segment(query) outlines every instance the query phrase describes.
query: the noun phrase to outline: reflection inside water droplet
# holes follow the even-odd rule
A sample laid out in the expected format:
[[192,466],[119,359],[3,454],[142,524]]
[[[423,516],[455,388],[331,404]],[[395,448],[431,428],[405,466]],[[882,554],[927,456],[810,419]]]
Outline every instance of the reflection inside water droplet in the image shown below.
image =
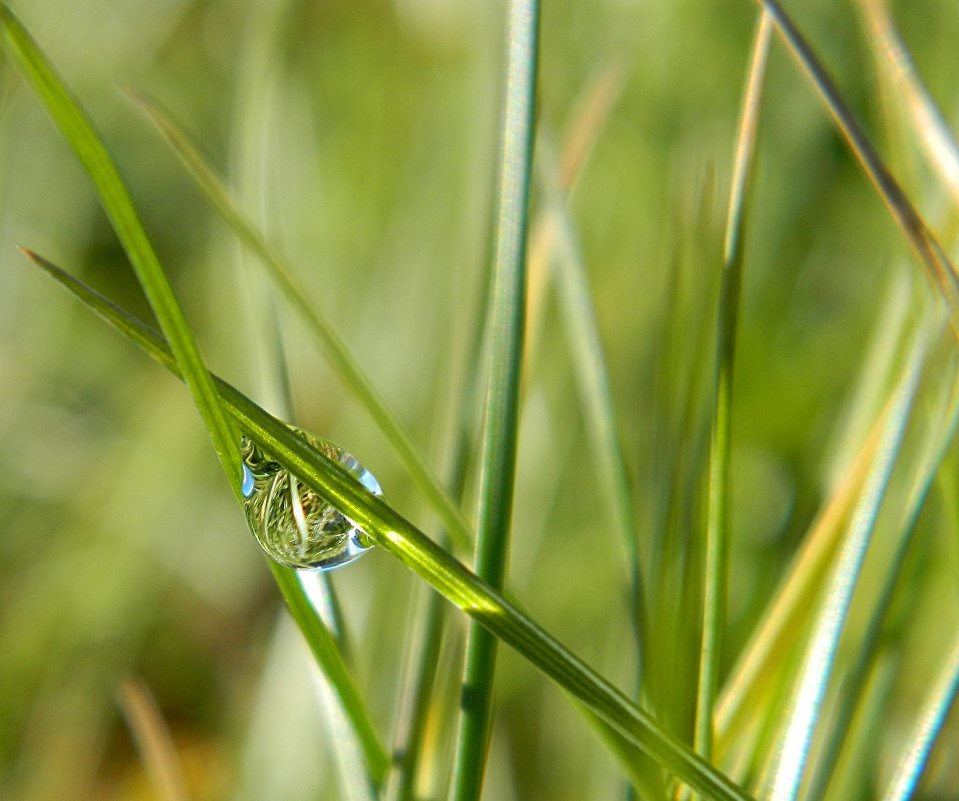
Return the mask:
[[[244,437],[241,441],[243,464],[242,491],[246,518],[254,535],[267,554],[277,562],[298,569],[329,570],[351,562],[371,548],[373,544],[364,531],[280,464]],[[382,491],[375,477],[352,456],[331,443],[303,430],[290,426],[291,430],[322,454],[341,465],[374,495],[381,496]]]

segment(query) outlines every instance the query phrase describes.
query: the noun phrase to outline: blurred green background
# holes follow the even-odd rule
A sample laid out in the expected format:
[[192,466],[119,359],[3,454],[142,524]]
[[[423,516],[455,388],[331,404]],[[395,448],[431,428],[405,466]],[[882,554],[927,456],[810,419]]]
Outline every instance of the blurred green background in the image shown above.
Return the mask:
[[[336,798],[339,792],[310,666],[183,387],[78,305],[15,251],[22,244],[46,255],[147,320],[141,292],[78,164],[23,83],[5,63],[0,68],[0,568],[0,799],[150,799],[152,791],[119,710],[118,690],[131,676],[147,683],[171,731],[194,799]],[[85,104],[120,164],[212,369],[271,407],[259,314],[274,308],[270,291],[166,147],[120,90],[142,89],[172,111],[226,176],[245,206],[297,266],[301,280],[440,473],[457,408],[486,265],[503,62],[504,4],[453,0],[71,0],[18,0],[15,10]],[[552,0],[543,7],[539,124],[559,142],[579,100],[599,76],[618,73],[621,88],[571,200],[607,358],[619,426],[645,539],[661,528],[670,504],[700,524],[694,477],[702,466],[712,330],[733,139],[756,8],[748,1]],[[890,295],[928,294],[899,234],[796,66],[777,43],[771,61],[746,264],[733,437],[734,524],[729,661],[735,656],[845,457],[843,437],[874,335]],[[527,374],[510,589],[543,625],[623,687],[631,683],[625,568],[598,490],[561,323],[548,298]],[[523,661],[503,650],[487,798],[617,798],[620,773],[576,713]],[[357,679],[385,736],[393,718],[419,582],[379,551],[334,576],[354,635]],[[341,444],[375,473],[393,505],[430,532],[436,526],[385,442],[322,361],[298,322],[278,305],[298,424]],[[853,3],[819,0],[791,6],[854,108],[882,145],[887,136],[861,20]],[[959,5],[915,0],[895,4],[895,16],[931,90],[949,118],[959,96]],[[954,544],[943,564],[922,574],[943,621],[956,622]],[[940,194],[914,162],[892,162],[935,225],[949,220]],[[453,729],[440,718],[439,776]],[[443,665],[455,677],[459,650],[451,646]],[[934,632],[920,636],[934,662]]]

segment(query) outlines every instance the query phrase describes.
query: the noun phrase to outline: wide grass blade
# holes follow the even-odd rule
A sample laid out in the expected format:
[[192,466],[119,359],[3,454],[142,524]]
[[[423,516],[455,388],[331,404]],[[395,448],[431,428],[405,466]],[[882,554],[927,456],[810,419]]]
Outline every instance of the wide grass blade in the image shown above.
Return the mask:
[[770,798],[774,801],[792,801],[798,793],[808,759],[811,740],[820,716],[827,686],[833,671],[836,652],[879,511],[898,455],[917,389],[926,351],[928,330],[922,329],[913,348],[906,371],[897,389],[888,425],[883,437],[886,443],[868,477],[845,539],[838,554],[825,594],[813,619],[813,631],[803,661],[798,684],[793,694],[783,741],[776,756]]
[[[683,782],[713,801],[752,801],[747,792],[668,733],[661,725],[516,607],[382,501],[367,492],[337,464],[310,448],[304,441],[226,382],[213,378],[224,404],[237,424],[251,439],[363,528],[378,543],[457,606],[514,649],[589,709]],[[177,376],[180,372],[169,348],[157,333],[67,273],[36,254],[27,255],[111,325]]]
[[[512,0],[509,13],[508,48],[495,219],[495,241],[489,323],[489,360],[480,466],[479,511],[474,568],[478,576],[497,591],[503,590],[508,560],[518,432],[519,404],[526,307],[526,260],[538,52],[539,0]],[[460,724],[457,737],[452,794],[453,801],[474,801],[480,797],[490,734],[497,640],[486,628],[473,623],[468,634]]]
[[769,16],[762,10],[758,19],[740,122],[727,215],[717,326],[713,421],[710,446],[701,646],[693,746],[705,758],[711,758],[713,749],[714,709],[718,686],[728,578],[729,524],[729,482],[733,381],[747,214],[762,92],[772,28]]
[[155,103],[141,95],[131,93],[131,97],[141,107],[181,160],[212,205],[241,241],[259,259],[288,303],[303,319],[330,365],[368,413],[375,424],[390,443],[412,479],[436,511],[457,547],[467,550],[473,542],[470,527],[458,507],[454,504],[369,379],[356,362],[329,322],[318,312],[307,298],[307,294],[295,276],[295,269],[270,243],[238,206],[221,179],[185,134]]
[[779,32],[796,59],[806,71],[839,129],[909,243],[919,257],[934,287],[938,289],[949,313],[953,329],[959,337],[959,275],[938,241],[882,160],[866,134],[842,99],[837,88],[805,39],[777,0],[755,0],[773,19]]
[[0,4],[0,27],[5,50],[35,92],[65,139],[77,155],[95,186],[101,203],[133,268],[205,423],[220,461],[234,491],[239,498],[242,474],[238,440],[228,418],[221,407],[219,398],[182,311],[117,168],[89,118],[26,30],[5,4]]

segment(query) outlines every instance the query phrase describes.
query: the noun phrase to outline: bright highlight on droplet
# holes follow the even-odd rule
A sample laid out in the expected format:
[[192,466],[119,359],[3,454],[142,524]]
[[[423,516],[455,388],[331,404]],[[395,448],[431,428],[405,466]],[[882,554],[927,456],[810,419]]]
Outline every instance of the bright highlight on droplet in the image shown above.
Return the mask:
[[[243,464],[242,492],[246,517],[252,532],[263,549],[275,561],[293,568],[308,570],[329,570],[352,562],[372,547],[373,542],[361,528],[245,437],[240,441]],[[291,431],[330,459],[339,463],[375,496],[382,496],[382,491],[375,477],[352,456],[333,444],[301,429],[290,426]]]

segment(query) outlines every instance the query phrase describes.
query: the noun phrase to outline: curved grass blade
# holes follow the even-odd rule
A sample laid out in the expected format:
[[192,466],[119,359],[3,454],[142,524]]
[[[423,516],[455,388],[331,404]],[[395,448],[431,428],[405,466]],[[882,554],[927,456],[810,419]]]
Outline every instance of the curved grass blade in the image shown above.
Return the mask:
[[728,573],[728,507],[733,385],[737,328],[743,269],[743,257],[747,212],[762,92],[772,28],[770,17],[761,10],[755,34],[737,141],[726,227],[717,326],[713,421],[710,442],[702,633],[693,746],[705,758],[711,758],[713,749],[714,709],[718,686],[723,629],[725,622]]
[[462,513],[452,501],[408,437],[395,417],[327,320],[313,308],[288,261],[273,247],[239,208],[220,178],[184,133],[156,104],[139,94],[130,93],[131,97],[153,123],[186,167],[211,204],[244,245],[255,255],[267,270],[288,303],[304,320],[330,365],[367,411],[375,424],[390,443],[413,480],[437,512],[457,547],[468,550],[472,542],[471,530]]
[[168,342],[205,424],[222,466],[238,499],[242,478],[238,439],[228,418],[221,407],[219,398],[182,311],[126,188],[112,159],[90,120],[26,30],[5,4],[0,4],[0,26],[3,44],[9,56],[36,93],[64,138],[77,155],[95,186],[101,203],[134,270],[163,333]]
[[[526,302],[526,260],[538,52],[539,0],[512,0],[509,13],[508,50],[495,220],[496,232],[489,324],[489,371],[480,464],[479,511],[474,568],[478,576],[499,592],[505,584],[514,486]],[[482,625],[472,624],[468,635],[460,720],[457,736],[451,799],[455,801],[475,801],[480,798],[490,733],[497,638]]]
[[809,748],[821,711],[826,688],[833,671],[835,655],[879,510],[902,442],[924,361],[929,331],[923,328],[914,344],[906,371],[898,387],[885,436],[886,443],[868,478],[845,539],[838,554],[826,593],[814,617],[811,640],[804,657],[798,685],[795,690],[783,741],[776,756],[770,798],[774,801],[793,801],[799,790],[809,754]]
[[910,744],[897,768],[883,801],[909,801],[915,794],[932,749],[943,727],[946,716],[954,702],[959,688],[959,639],[957,639],[935,683],[931,689],[917,721],[916,726],[909,740]]
[[959,337],[959,275],[938,241],[885,165],[863,130],[843,101],[835,85],[805,39],[777,0],[754,0],[758,5],[769,13],[790,50],[807,73],[839,129],[909,243],[920,259],[934,287],[938,289],[948,310],[953,329]]
[[[272,417],[228,383],[213,377],[223,402],[240,428],[295,475],[324,496],[370,534],[373,539],[453,603],[524,657],[630,742],[642,749],[681,781],[713,801],[754,801],[746,791],[671,735],[648,714],[545,631],[538,624],[387,505],[361,488],[341,467],[310,448],[282,422]],[[150,356],[179,377],[178,366],[168,346],[156,332],[52,263],[26,250],[27,255],[113,327],[139,345]]]

